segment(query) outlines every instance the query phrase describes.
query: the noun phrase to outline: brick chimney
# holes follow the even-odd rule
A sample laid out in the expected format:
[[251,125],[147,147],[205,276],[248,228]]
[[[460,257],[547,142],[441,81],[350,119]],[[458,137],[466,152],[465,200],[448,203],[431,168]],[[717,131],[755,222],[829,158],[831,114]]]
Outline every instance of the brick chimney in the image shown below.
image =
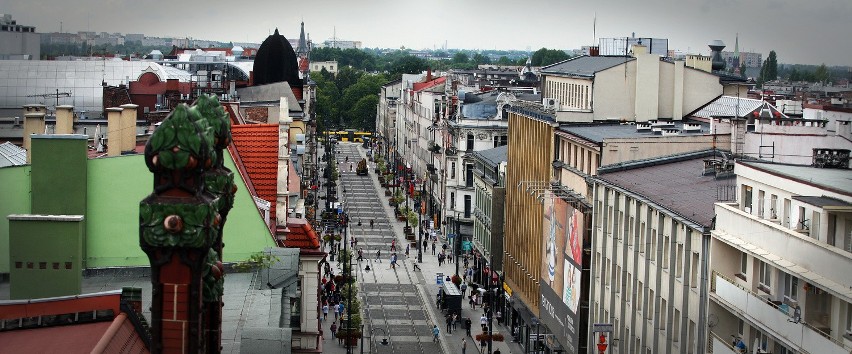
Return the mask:
[[287,224],[289,198],[288,179],[289,165],[290,161],[289,154],[289,130],[292,120],[289,116],[289,105],[286,97],[280,98],[278,125],[279,123],[278,140],[277,186],[276,191],[276,227],[286,228]]
[[125,104],[120,106],[122,110],[120,119],[121,125],[121,146],[120,151],[123,152],[135,150],[136,144],[136,132],[137,110],[138,105],[132,104]]
[[73,134],[73,127],[74,121],[73,106],[69,105],[61,105],[56,107],[56,117],[55,134]]
[[107,152],[109,157],[121,155],[122,142],[121,125],[121,118],[122,108],[113,107],[106,109],[107,115]]
[[24,112],[23,148],[27,151],[27,162],[31,162],[31,134],[44,134],[45,126],[44,118],[46,113],[46,106],[39,104],[23,105]]

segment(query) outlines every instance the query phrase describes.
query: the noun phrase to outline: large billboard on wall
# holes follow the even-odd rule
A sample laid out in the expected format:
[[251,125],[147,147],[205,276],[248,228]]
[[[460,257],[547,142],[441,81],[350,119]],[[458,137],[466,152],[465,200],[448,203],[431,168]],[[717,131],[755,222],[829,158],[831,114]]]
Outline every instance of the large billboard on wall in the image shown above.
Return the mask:
[[583,220],[583,213],[576,209],[560,198],[545,199],[543,250],[542,278],[540,282],[541,292],[541,321],[550,329],[567,352],[576,352],[578,346],[580,293],[581,287]]

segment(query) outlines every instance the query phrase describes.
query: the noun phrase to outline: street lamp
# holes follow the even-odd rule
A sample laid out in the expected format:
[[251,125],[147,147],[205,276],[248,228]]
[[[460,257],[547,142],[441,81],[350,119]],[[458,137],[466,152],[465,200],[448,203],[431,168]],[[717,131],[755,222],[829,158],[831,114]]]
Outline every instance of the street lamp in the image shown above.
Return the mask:
[[[379,343],[383,345],[389,345],[389,338],[386,331],[384,329],[380,328],[372,328],[370,331],[371,337],[370,335],[370,340],[372,344],[374,334],[372,333],[376,330],[381,330],[384,336],[382,339]],[[362,335],[361,340],[361,344],[360,353],[363,354],[364,352],[364,347],[363,338],[364,336]],[[363,327],[364,325],[362,324],[362,332],[363,334]],[[371,352],[373,347],[371,343]]]
[[454,221],[455,231],[453,244],[453,248],[455,268],[455,275],[458,276],[459,272],[459,264],[458,259],[460,252],[461,246],[460,227],[459,218],[460,212],[456,211]]
[[421,206],[418,209],[418,215],[419,227],[418,236],[419,234],[417,247],[418,251],[418,263],[422,263],[423,259],[423,234],[424,230],[423,225],[424,223],[422,219],[423,215],[422,214],[423,203],[425,202],[425,180],[423,185],[421,183],[420,202]]

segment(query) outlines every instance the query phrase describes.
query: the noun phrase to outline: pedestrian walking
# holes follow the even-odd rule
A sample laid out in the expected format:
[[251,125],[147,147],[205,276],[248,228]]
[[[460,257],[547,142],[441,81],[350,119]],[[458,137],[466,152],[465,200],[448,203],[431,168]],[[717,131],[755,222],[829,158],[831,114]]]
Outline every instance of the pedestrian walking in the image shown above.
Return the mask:
[[452,332],[452,315],[448,314],[445,318],[446,326],[446,330],[448,334],[451,334]]
[[391,251],[393,252],[396,251],[396,239],[394,239],[396,238],[392,239],[390,250]]
[[381,262],[381,252],[382,251],[378,250],[376,252],[376,259],[374,259],[378,262]]
[[422,250],[425,251],[427,249],[428,245],[428,241],[424,239],[422,242]]
[[433,240],[432,245],[432,255],[435,255],[436,253],[436,241]]
[[485,314],[483,314],[480,319],[480,323],[483,328],[485,328],[487,324],[487,318]]
[[374,220],[371,219],[370,222],[370,227],[373,228],[374,224]]
[[388,269],[395,269],[397,262],[397,257],[396,253],[393,253],[391,256],[390,261],[390,266],[392,266]]
[[322,308],[323,316],[323,320],[326,320],[328,315],[329,307],[327,302],[325,303],[324,303]]
[[337,326],[336,322],[334,324],[333,322],[330,328],[330,332],[331,330],[332,337],[335,337],[337,329]]
[[358,256],[357,261],[359,261],[359,262],[363,260],[363,249],[359,247],[357,252]]
[[457,329],[458,315],[455,313],[453,313],[452,316],[452,320],[451,325],[452,323],[452,329],[455,330]]
[[467,343],[466,338],[463,338],[462,343],[462,354],[464,354],[466,353]]
[[409,256],[410,248],[410,244],[407,244],[406,247],[405,252],[405,256],[407,257]]
[[434,325],[432,329],[433,338],[433,342],[437,342],[439,337],[440,331],[437,325]]
[[495,312],[495,317],[498,324],[502,324],[502,315],[501,311],[497,310],[496,314]]
[[467,287],[467,286],[466,282],[462,282],[459,288],[461,292],[462,297],[464,297],[466,293]]
[[469,317],[465,319],[464,326],[466,331],[466,335],[469,337],[472,337],[471,332],[472,322],[470,318]]

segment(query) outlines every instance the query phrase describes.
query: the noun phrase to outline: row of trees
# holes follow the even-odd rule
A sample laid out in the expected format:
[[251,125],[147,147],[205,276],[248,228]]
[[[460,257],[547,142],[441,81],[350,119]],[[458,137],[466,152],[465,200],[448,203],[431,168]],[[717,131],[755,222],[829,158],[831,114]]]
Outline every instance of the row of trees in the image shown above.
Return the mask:
[[331,129],[336,130],[350,128],[365,131],[370,131],[374,129],[375,119],[378,102],[378,94],[382,85],[389,81],[385,74],[368,73],[362,70],[345,66],[341,66],[336,77],[324,70],[318,74],[312,75],[312,79],[317,83],[317,117],[320,130]]
[[827,84],[834,78],[844,77],[844,70],[849,70],[849,68],[839,67],[828,67],[824,64],[817,66],[813,65],[793,64],[783,65],[779,66],[776,53],[773,49],[765,60],[761,68],[760,74],[757,80],[758,85],[761,86],[766,82],[779,79],[786,79],[794,82],[801,81]]

